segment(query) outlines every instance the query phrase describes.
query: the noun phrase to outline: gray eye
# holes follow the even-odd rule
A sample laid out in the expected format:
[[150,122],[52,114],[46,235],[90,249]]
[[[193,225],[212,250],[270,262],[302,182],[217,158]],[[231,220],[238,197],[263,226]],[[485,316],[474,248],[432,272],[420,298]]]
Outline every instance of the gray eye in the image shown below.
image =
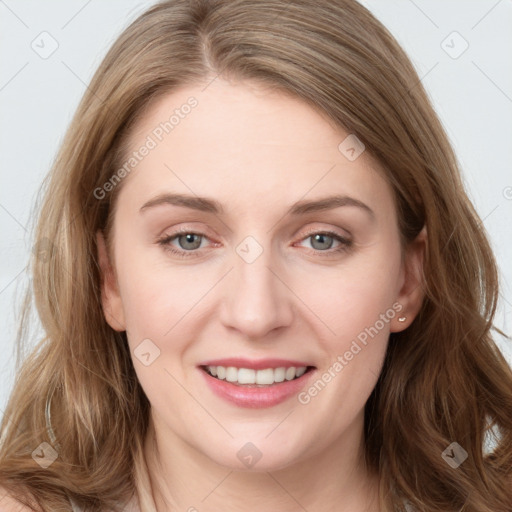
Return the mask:
[[331,236],[324,234],[319,233],[308,237],[312,240],[311,244],[314,249],[322,250],[323,249],[330,249],[334,240],[335,239]]
[[[191,233],[186,233],[188,234],[180,235],[177,238],[180,247],[185,250],[191,250],[199,248],[201,244],[202,239],[202,235]],[[194,236],[196,238],[194,241]]]

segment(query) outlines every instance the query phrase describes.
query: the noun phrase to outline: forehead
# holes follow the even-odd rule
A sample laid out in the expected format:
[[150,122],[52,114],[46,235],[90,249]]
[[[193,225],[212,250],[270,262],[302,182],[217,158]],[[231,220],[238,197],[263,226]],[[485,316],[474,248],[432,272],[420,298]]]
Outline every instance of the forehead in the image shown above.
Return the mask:
[[144,146],[150,147],[143,157],[139,157],[122,188],[128,189],[123,194],[147,200],[153,195],[169,192],[183,192],[218,198],[221,203],[230,204],[235,208],[252,207],[261,209],[284,203],[288,205],[302,198],[338,194],[350,194],[363,201],[377,203],[388,209],[393,207],[391,189],[384,178],[377,162],[365,151],[353,161],[338,147],[350,135],[306,103],[292,96],[249,82],[233,84],[218,78],[207,86],[187,86],[161,97],[149,107],[137,124],[130,137],[128,158]]

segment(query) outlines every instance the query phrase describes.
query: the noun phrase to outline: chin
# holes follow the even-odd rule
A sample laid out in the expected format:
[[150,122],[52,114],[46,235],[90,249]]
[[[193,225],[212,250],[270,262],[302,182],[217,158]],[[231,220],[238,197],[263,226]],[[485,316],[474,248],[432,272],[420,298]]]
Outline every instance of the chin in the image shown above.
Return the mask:
[[[250,436],[244,436],[244,441],[234,440],[230,440],[230,445],[225,447],[221,452],[209,453],[205,453],[213,462],[234,471],[251,472],[259,472],[276,471],[293,465],[298,462],[298,455],[302,451],[298,446],[295,450],[291,445],[284,446],[281,442],[279,446],[274,442],[270,442],[262,437],[260,442],[253,436],[254,441],[249,441]],[[268,435],[267,431],[264,435]]]

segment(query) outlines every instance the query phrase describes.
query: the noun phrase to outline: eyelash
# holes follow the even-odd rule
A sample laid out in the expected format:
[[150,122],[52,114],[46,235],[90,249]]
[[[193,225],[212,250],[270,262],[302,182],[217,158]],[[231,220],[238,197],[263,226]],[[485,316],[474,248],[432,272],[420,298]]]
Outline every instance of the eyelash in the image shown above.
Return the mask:
[[[167,251],[178,257],[183,258],[197,257],[200,256],[198,249],[188,251],[176,249],[174,246],[170,245],[170,242],[181,235],[190,234],[199,236],[208,239],[208,237],[203,233],[193,231],[189,229],[184,229],[175,232],[156,241],[161,246]],[[302,241],[317,234],[327,235],[340,242],[340,246],[334,249],[323,251],[311,249],[315,254],[324,253],[321,257],[328,257],[348,251],[352,246],[352,241],[342,236],[335,232],[327,230],[313,230],[307,233],[301,240]]]

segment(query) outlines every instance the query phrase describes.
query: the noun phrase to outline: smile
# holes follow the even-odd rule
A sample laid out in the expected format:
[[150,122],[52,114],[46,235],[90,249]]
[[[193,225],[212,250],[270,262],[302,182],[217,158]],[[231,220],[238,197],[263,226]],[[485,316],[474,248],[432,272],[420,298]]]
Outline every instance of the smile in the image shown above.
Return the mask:
[[[276,406],[293,398],[311,381],[317,370],[315,366],[306,366],[297,361],[269,360],[255,362],[249,360],[232,358],[223,360],[205,362],[197,367],[202,375],[205,383],[214,395],[237,407],[262,409]],[[224,365],[219,364],[222,361]]]
[[267,368],[258,370],[247,368],[239,368],[231,366],[214,366],[210,365],[202,367],[206,372],[213,377],[219,380],[224,380],[231,383],[241,385],[253,385],[257,387],[271,386],[275,384],[298,379],[313,367],[300,366],[302,367],[289,367]]

